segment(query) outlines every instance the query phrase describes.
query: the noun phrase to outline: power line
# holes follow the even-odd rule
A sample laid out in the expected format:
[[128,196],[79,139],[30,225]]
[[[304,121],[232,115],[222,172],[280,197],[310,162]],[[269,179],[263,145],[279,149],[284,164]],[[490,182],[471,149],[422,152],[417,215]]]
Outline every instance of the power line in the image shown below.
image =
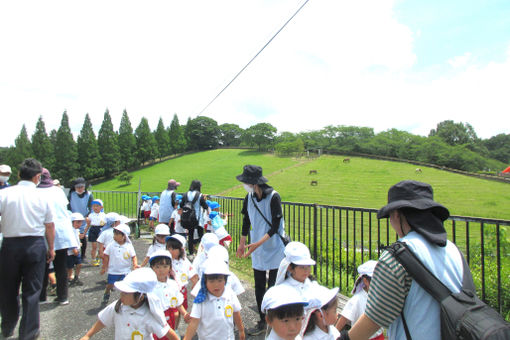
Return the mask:
[[286,26],[300,11],[308,2],[310,0],[305,0],[304,2],[297,10],[283,25],[269,40],[256,54],[233,78],[207,105],[200,111],[199,115],[200,115],[219,97],[237,78],[257,57],[273,40]]

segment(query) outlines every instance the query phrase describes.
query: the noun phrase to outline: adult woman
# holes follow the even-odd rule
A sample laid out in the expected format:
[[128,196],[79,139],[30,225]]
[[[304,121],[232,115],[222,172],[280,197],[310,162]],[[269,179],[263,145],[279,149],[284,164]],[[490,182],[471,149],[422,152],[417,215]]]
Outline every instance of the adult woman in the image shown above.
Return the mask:
[[[242,174],[236,177],[244,186],[248,193],[243,202],[242,214],[244,214],[241,239],[237,252],[237,257],[246,257],[251,255],[255,282],[255,292],[260,320],[254,328],[247,330],[248,335],[256,335],[261,333],[266,329],[265,316],[261,310],[262,300],[266,290],[266,275],[269,270],[269,279],[267,283],[267,289],[274,285],[280,263],[284,256],[284,245],[280,236],[283,236],[284,230],[280,195],[270,186],[266,184],[267,180],[262,174],[262,168],[254,165],[245,165]],[[251,244],[246,245],[246,236],[250,233]]]
[[[55,230],[55,238],[54,242],[55,256],[53,263],[55,269],[57,301],[62,305],[68,304],[68,290],[67,267],[66,265],[68,248],[73,248],[79,246],[76,240],[70,217],[71,214],[67,208],[68,201],[64,193],[60,188],[53,185],[53,180],[48,170],[43,168],[41,176],[41,181],[38,187],[42,192],[49,203],[53,207]],[[43,287],[41,293],[41,299],[46,301],[46,288],[48,280],[47,272],[43,282]],[[48,263],[45,270],[48,271]]]
[[[68,209],[72,212],[78,212],[82,214],[86,219],[92,210],[91,208],[91,204],[93,200],[93,194],[86,190],[86,182],[84,178],[79,177],[74,180],[71,184],[71,188],[68,197],[69,204],[68,205]],[[85,220],[80,228],[81,256],[82,260],[85,260],[87,244],[87,237],[84,232],[86,227],[86,222]]]
[[198,241],[199,243],[203,233],[203,224],[200,224],[202,217],[202,209],[208,211],[208,206],[205,197],[201,193],[201,189],[202,183],[198,180],[193,180],[190,185],[189,191],[184,194],[180,203],[180,207],[183,208],[187,202],[192,202],[195,200],[193,207],[195,209],[196,221],[197,219],[195,227],[188,228],[188,254],[193,254],[194,250],[194,232],[196,227],[199,236]]

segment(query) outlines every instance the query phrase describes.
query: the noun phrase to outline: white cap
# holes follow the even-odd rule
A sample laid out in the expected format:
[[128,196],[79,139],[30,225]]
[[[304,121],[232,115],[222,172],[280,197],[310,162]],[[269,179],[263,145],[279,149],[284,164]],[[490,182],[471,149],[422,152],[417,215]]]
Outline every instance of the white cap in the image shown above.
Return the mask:
[[339,288],[337,287],[330,289],[320,285],[316,285],[318,286],[314,286],[313,293],[313,298],[309,299],[309,303],[308,308],[313,309],[317,309],[321,308],[333,299],[338,294]]
[[216,245],[211,248],[208,252],[208,257],[209,259],[213,259],[216,261],[222,261],[228,264],[229,262],[229,255],[228,250],[224,247],[220,245]]
[[173,238],[179,241],[182,245],[182,247],[185,247],[186,245],[186,240],[183,236],[178,234],[173,234],[175,235],[171,235],[170,238]]
[[101,206],[104,206],[103,201],[100,199],[92,199],[94,200],[90,203],[93,205],[93,204],[97,204]]
[[3,173],[12,173],[11,168],[9,165],[3,164],[1,165],[0,166],[0,172]]
[[158,283],[156,274],[152,269],[148,268],[139,268],[129,273],[122,281],[118,281],[114,283],[115,287],[122,292],[129,293],[141,292],[146,294],[152,292]]
[[202,238],[201,243],[206,253],[213,247],[217,245],[219,245],[219,240],[215,233],[205,233]]
[[288,243],[284,250],[285,256],[289,263],[292,263],[296,265],[315,265],[316,263],[311,257],[309,249],[304,244],[299,242],[294,241],[289,243]]
[[289,289],[289,287],[285,285],[277,285],[268,289],[265,294],[261,306],[261,311],[266,314],[268,310],[275,309],[282,306],[292,304],[302,304],[305,306],[309,303],[299,294],[297,290],[293,289]]
[[125,224],[119,224],[119,225],[112,228],[121,232],[127,236],[127,238],[130,234],[130,227]]
[[106,218],[107,222],[114,223],[112,222],[120,221],[120,215],[114,212],[110,212],[106,214]]
[[164,224],[158,224],[155,229],[155,234],[158,235],[170,235],[170,230],[168,225]]
[[152,262],[153,259],[157,257],[168,257],[171,261],[172,257],[169,251],[167,250],[161,250],[163,249],[155,251],[150,257],[149,262],[149,263]]
[[231,274],[229,270],[228,266],[225,262],[221,261],[218,261],[214,259],[208,259],[203,263],[204,270],[203,274],[220,274],[229,275]]
[[71,214],[71,221],[80,221],[85,220],[84,216],[82,214],[78,212],[75,212]]
[[350,294],[354,294],[360,291],[364,286],[362,279],[364,275],[371,277],[373,276],[373,273],[378,262],[374,260],[370,260],[358,266],[357,270],[359,275],[356,279],[354,286]]
[[122,224],[127,224],[131,221],[130,218],[127,217],[123,215],[120,215],[120,219],[119,219]]

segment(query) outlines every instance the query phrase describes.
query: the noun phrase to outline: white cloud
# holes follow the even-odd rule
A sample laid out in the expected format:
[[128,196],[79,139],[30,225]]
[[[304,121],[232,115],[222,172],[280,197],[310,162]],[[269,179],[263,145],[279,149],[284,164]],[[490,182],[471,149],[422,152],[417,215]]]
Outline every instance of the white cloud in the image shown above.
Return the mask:
[[[156,1],[142,3],[131,1],[91,1],[84,3],[60,1],[22,3],[12,2],[0,4],[0,44],[4,53],[0,54],[0,111],[4,118],[0,135],[0,145],[11,145],[24,122],[31,135],[38,117],[42,115],[48,131],[59,127],[62,112],[67,109],[75,134],[79,133],[85,113],[89,113],[97,132],[102,121],[105,108],[109,109],[117,129],[122,112],[126,108],[134,129],[144,115],[154,130],[160,115],[167,126],[176,112],[181,123],[197,115],[303,2],[295,0],[242,2],[234,0],[180,2]],[[500,132],[508,133],[510,46],[508,60],[475,66],[469,53],[444,62],[456,67],[454,73],[439,76],[414,71],[413,66],[420,57],[413,49],[414,40],[420,36],[394,18],[394,0],[367,0],[351,2],[329,0],[310,2],[241,75],[204,113],[221,123],[235,123],[244,128],[259,122],[269,122],[282,131],[304,131],[318,129],[330,124],[369,126],[379,131],[394,127],[425,135],[441,121],[447,119],[469,122],[481,137],[486,138]]]

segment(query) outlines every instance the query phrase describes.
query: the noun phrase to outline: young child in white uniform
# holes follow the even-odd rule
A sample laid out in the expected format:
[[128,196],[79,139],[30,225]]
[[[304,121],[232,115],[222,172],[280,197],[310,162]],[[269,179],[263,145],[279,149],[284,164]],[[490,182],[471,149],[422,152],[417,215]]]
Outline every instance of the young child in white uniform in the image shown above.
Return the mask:
[[121,216],[115,212],[111,212],[106,214],[106,223],[101,232],[97,240],[99,256],[102,260],[104,257],[104,251],[109,244],[113,241],[113,228],[121,223]]
[[[68,248],[66,262],[68,273],[69,286],[82,286],[83,284],[79,279],[79,275],[81,271],[82,264],[82,260],[79,247],[74,248]],[[79,237],[80,233],[80,228],[83,223],[85,219],[81,213],[76,212],[71,214],[71,219],[74,230],[76,240],[77,240],[79,246],[80,241]],[[75,273],[73,274],[73,268]]]
[[241,306],[239,301],[235,293],[230,288],[226,287],[226,283],[230,274],[228,267],[224,262],[210,259],[204,263],[204,274],[202,280],[202,287],[193,304],[191,314],[191,320],[186,332],[184,340],[191,340],[197,332],[199,340],[216,339],[234,340],[234,322],[238,330],[240,340],[245,340],[244,328],[240,312]]
[[[346,324],[354,325],[365,311],[370,284],[370,280],[373,274],[377,261],[373,260],[370,260],[357,267],[358,275],[354,287],[351,292],[353,295],[348,301],[344,307],[338,320],[335,326],[340,332]],[[372,335],[369,339],[374,340],[384,340],[383,331],[381,327],[377,332]]]
[[203,235],[203,236],[198,248],[196,256],[193,262],[193,266],[195,271],[198,275],[199,279],[201,278],[203,270],[203,263],[207,260],[208,256],[208,252],[213,246],[219,245],[219,241],[216,235],[212,233],[207,233]]
[[152,333],[161,338],[165,337],[168,339],[179,340],[179,336],[173,331],[165,321],[164,316],[160,308],[158,298],[152,294],[153,290],[157,284],[157,278],[155,272],[148,268],[142,268],[128,274],[122,281],[115,282],[115,286],[120,292],[120,299],[112,303],[102,310],[98,315],[98,320],[81,340],[88,340],[95,334],[105,327],[115,327],[115,340],[124,340],[129,339],[134,340],[151,339]]
[[170,229],[168,225],[164,224],[158,224],[155,229],[155,232],[152,244],[148,249],[146,256],[141,265],[141,267],[145,267],[149,261],[149,260],[153,253],[160,250],[166,250],[166,237],[170,235]]
[[[275,285],[267,290],[262,301],[261,308],[262,312],[266,314],[266,322],[268,326],[266,333],[266,339],[275,340],[297,340],[301,339],[300,333],[302,326],[304,310],[304,306],[308,304],[302,296],[295,290],[282,285]],[[270,335],[267,335],[268,330]]]
[[101,275],[108,271],[107,283],[103,297],[103,304],[107,304],[110,297],[110,292],[112,289],[115,282],[122,280],[131,270],[131,268],[135,269],[139,267],[137,261],[136,252],[129,239],[130,229],[127,225],[123,224],[114,227],[114,242],[110,243],[104,252],[103,266],[101,270]]
[[84,233],[87,234],[88,231],[88,241],[92,244],[91,253],[91,261],[93,266],[100,266],[100,259],[96,257],[97,253],[97,240],[101,231],[101,229],[106,223],[106,215],[103,210],[103,201],[99,199],[94,199],[91,203],[92,209],[93,211],[88,215],[87,220],[87,226]]
[[[176,326],[175,322],[178,314],[183,315],[185,321],[189,322],[190,318],[183,305],[183,297],[179,286],[173,277],[171,264],[172,264],[171,254],[166,250],[158,250],[152,254],[149,261],[151,269],[155,272],[158,280],[158,282],[153,292],[159,299],[167,322],[170,327],[175,330]],[[154,340],[158,340],[162,339],[153,334]]]
[[154,229],[154,224],[156,220],[157,223],[159,216],[159,203],[160,201],[159,196],[154,196],[153,198],[152,196],[152,201],[151,210],[149,218],[149,224],[151,229]]
[[337,294],[339,289],[337,288],[330,289],[323,286],[318,286],[314,291],[314,297],[310,300],[305,317],[304,329],[303,336],[303,340],[335,340],[340,336],[340,332],[333,326],[337,320],[337,309],[338,301]]

